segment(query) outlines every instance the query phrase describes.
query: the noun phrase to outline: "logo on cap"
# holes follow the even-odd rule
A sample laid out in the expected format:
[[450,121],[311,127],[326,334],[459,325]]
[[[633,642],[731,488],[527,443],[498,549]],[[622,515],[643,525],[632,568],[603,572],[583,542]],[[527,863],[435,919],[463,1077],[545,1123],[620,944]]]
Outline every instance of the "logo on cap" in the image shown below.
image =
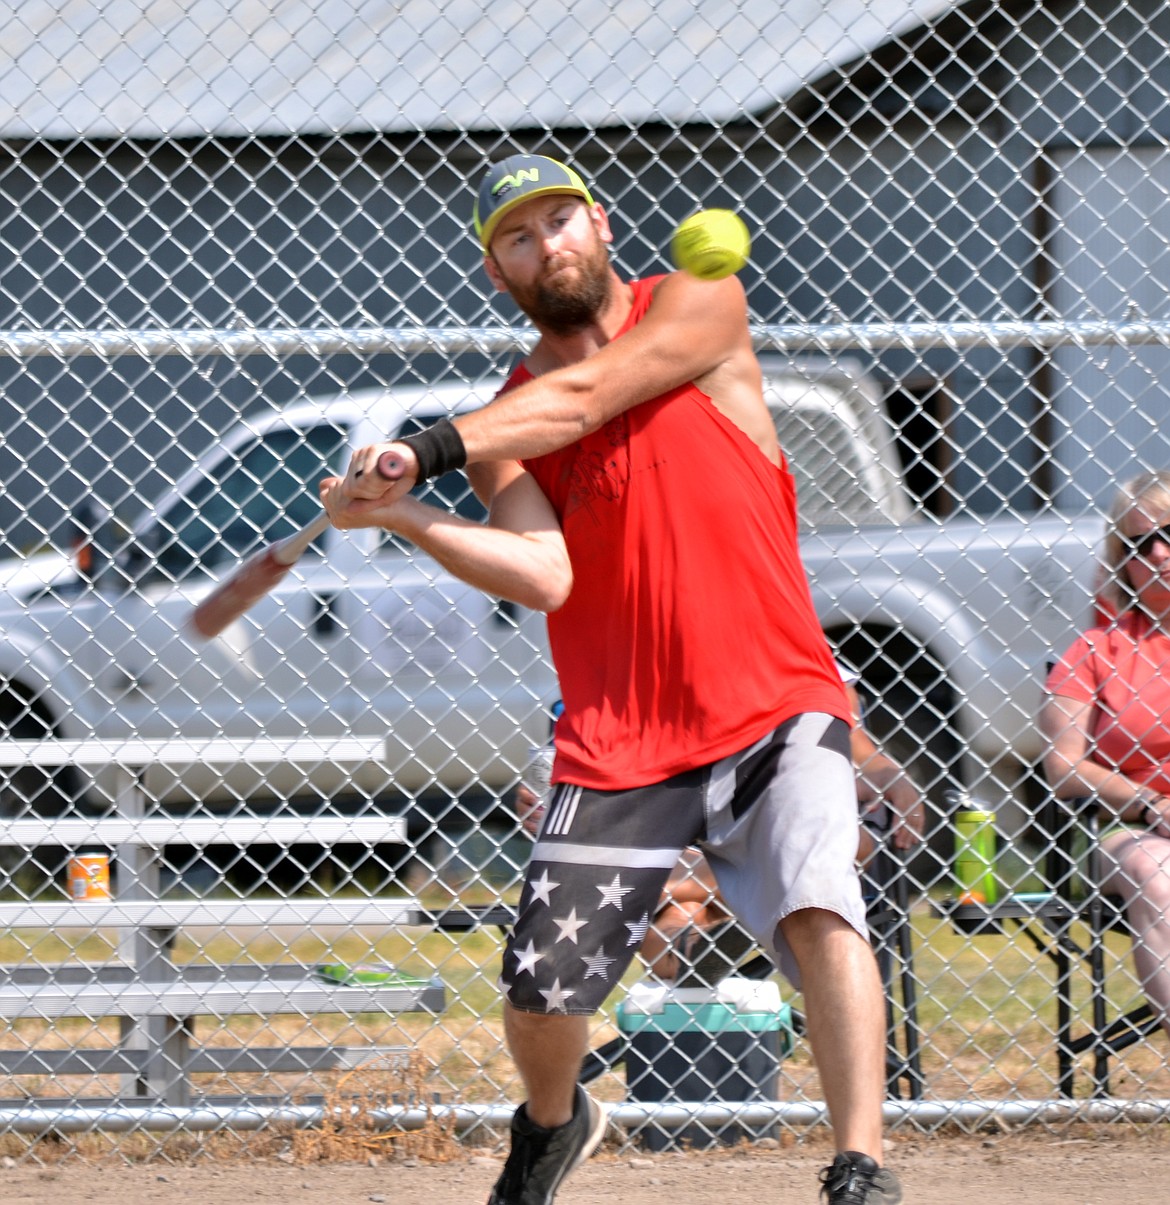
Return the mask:
[[529,169],[505,176],[491,190],[492,196],[498,198],[505,190],[520,187],[526,182],[538,185],[540,177],[538,169]]
[[507,213],[525,201],[542,196],[561,194],[577,196],[592,206],[593,200],[582,178],[565,164],[545,156],[516,154],[492,165],[481,182],[474,210],[474,228],[485,251],[489,249],[493,233]]

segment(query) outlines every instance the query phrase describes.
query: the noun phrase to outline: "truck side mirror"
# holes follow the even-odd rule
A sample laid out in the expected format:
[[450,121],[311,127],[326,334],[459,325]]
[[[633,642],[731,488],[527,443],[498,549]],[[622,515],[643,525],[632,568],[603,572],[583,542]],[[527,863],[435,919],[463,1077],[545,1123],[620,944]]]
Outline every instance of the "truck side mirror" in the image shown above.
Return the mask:
[[79,578],[88,585],[93,585],[101,578],[112,562],[114,550],[112,546],[113,533],[111,512],[104,505],[93,499],[84,499],[74,509],[71,522],[70,552]]
[[117,593],[134,588],[150,566],[152,559],[148,550],[137,541],[128,539],[126,528],[108,508],[93,499],[85,499],[73,511],[70,547],[79,580],[87,586]]

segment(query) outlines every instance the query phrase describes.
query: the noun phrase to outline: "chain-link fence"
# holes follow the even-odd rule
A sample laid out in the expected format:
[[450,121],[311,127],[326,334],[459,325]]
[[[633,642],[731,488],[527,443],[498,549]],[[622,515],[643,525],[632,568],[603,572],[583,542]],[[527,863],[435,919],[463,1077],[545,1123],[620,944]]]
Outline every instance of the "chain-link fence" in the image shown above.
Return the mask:
[[[501,943],[530,847],[517,808],[524,773],[548,740],[557,693],[540,616],[470,589],[395,537],[328,531],[249,616],[208,642],[191,632],[190,610],[243,557],[313,518],[316,482],[357,446],[484,402],[529,336],[485,277],[469,226],[473,187],[489,161],[521,148],[572,160],[610,213],[623,274],[660,272],[673,225],[702,205],[736,209],[753,232],[745,282],[772,410],[799,486],[805,555],[819,616],[866,704],[866,725],[928,800],[927,841],[907,855],[887,849],[873,871],[871,916],[892,1003],[889,1119],[906,1124],[1085,1117],[1162,1118],[1170,1092],[1166,1040],[1151,1023],[1093,1040],[1145,996],[1115,911],[1084,867],[1092,816],[1050,797],[1038,718],[1046,669],[1101,612],[1103,510],[1123,479],[1170,465],[1164,374],[1170,366],[1170,9],[1163,3],[630,3],[238,4],[9,6],[0,83],[0,430],[7,488],[0,500],[0,723],[3,957],[0,1127],[27,1136],[87,1129],[239,1133],[262,1125],[380,1127],[500,1129],[520,1091],[503,1043],[497,976]],[[751,973],[699,1003],[670,996],[641,964],[597,1021],[589,1072],[621,1122],[648,1142],[763,1133],[822,1120],[821,1093],[801,1033],[801,999],[747,955]],[[955,814],[970,797],[996,813],[995,883],[955,882]],[[464,478],[440,480],[430,500],[476,516]]]

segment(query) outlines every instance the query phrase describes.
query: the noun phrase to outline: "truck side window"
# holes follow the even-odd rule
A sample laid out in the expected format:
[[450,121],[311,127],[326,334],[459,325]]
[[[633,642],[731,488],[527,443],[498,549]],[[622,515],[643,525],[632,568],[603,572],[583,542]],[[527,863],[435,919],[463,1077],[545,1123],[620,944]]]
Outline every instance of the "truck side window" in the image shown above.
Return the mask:
[[773,411],[781,447],[796,483],[801,527],[806,528],[835,523],[863,521],[876,510],[876,502],[867,496],[865,477],[856,452],[857,437],[832,413],[810,406]]
[[842,524],[857,525],[889,520],[894,515],[887,513],[889,485],[878,470],[874,457],[867,461],[861,453],[869,448],[864,431],[850,424],[848,411],[825,404],[811,389],[803,396],[769,400],[780,446],[795,480],[801,530]]
[[[273,541],[291,534],[312,520],[319,510],[315,483],[340,469],[350,440],[344,428],[323,424],[304,430],[281,429],[268,432],[211,465],[207,474],[161,516],[151,535],[154,569],[150,576],[176,581],[195,571],[235,561]],[[305,555],[323,555],[323,536]]]

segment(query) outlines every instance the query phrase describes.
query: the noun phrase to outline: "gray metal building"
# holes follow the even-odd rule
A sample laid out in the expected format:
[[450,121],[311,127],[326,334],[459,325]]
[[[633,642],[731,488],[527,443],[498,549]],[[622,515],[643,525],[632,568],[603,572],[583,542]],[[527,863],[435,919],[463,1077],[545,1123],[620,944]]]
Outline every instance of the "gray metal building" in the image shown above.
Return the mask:
[[[7,5],[6,28],[23,32],[0,71],[0,329],[495,325],[516,319],[488,290],[467,228],[474,180],[487,160],[520,146],[573,158],[614,213],[621,265],[632,274],[660,270],[672,225],[700,204],[736,207],[755,231],[753,262],[744,277],[758,322],[799,324],[1166,316],[1170,107],[1165,86],[1170,15],[1158,0],[1124,3],[741,3],[574,4],[570,13],[471,3],[194,4]],[[0,508],[0,533],[18,549],[56,535],[73,501],[91,488],[118,510],[129,511],[242,410],[343,387],[483,368],[480,359],[286,358],[0,361],[0,418],[9,491]],[[902,450],[926,509],[1029,510],[1050,500],[1078,509],[1106,489],[1068,429],[1113,417],[1118,461],[1162,434],[1164,345],[1133,352],[1106,374],[1090,349],[884,349],[871,357],[902,430]]]

